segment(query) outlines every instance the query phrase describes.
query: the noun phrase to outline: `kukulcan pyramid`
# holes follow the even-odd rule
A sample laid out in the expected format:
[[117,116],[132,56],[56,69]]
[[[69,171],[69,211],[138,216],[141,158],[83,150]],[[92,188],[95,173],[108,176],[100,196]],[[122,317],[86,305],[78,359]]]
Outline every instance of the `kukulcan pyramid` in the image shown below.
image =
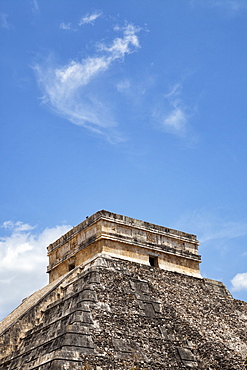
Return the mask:
[[0,323],[0,346],[1,350],[0,370],[50,370],[73,369],[78,370],[129,369],[172,370],[189,369],[224,370],[245,369],[245,359],[247,355],[247,303],[233,298],[223,283],[204,278],[200,275],[199,265],[202,260],[198,254],[198,241],[195,235],[190,234],[101,210],[96,213],[68,232],[48,247],[49,266],[48,264],[49,284],[26,299]]

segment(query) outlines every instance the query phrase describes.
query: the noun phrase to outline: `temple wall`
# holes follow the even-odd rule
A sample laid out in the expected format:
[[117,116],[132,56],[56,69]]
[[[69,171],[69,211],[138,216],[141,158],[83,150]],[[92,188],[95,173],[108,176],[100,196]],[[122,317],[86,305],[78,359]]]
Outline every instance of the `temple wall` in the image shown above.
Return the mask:
[[200,277],[199,265],[200,259],[198,252],[198,242],[195,235],[189,234],[138,220],[104,211],[99,211],[71,230],[62,237],[48,247],[49,264],[48,270],[51,282],[69,271],[73,266],[75,267],[89,259],[95,254],[103,252],[119,258],[145,264],[150,264],[150,256],[159,259],[155,262],[160,268]]

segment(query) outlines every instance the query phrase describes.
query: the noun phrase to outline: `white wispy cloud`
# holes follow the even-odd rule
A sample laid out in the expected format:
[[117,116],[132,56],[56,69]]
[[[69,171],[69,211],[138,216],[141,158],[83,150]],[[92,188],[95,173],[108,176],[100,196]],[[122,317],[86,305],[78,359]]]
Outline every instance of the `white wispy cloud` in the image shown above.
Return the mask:
[[8,14],[4,13],[0,13],[0,22],[1,28],[3,28],[7,30],[10,30],[12,27],[8,20]]
[[73,227],[69,225],[59,225],[52,228],[47,228],[40,232],[35,231],[35,226],[20,222],[5,221],[1,228],[8,231],[8,236],[4,236],[0,237],[0,320],[16,307],[20,304],[21,300],[43,286],[47,285],[46,267],[48,263],[46,255],[47,252],[46,247]]
[[140,46],[139,41],[137,34],[140,30],[140,28],[135,26],[131,24],[127,24],[124,28],[116,27],[113,29],[116,31],[122,31],[123,29],[124,37],[121,37],[115,38],[111,46],[108,46],[102,43],[98,43],[98,50],[101,51],[105,51],[111,54],[111,60],[120,59],[126,54],[128,54],[132,52],[131,46],[137,48],[141,47]]
[[1,227],[4,229],[14,231],[12,232],[16,233],[24,231],[29,231],[35,228],[35,226],[32,226],[26,223],[20,222],[22,221],[14,222],[9,220],[4,222]]
[[33,9],[35,12],[39,12],[39,5],[37,0],[33,0],[32,4],[33,2]]
[[246,0],[209,0],[205,1],[195,0],[191,0],[190,3],[193,6],[202,6],[212,8],[217,8],[232,14],[235,14],[241,11],[246,10],[247,10],[247,4]]
[[[247,224],[246,220],[241,220],[235,221],[227,219],[216,211],[215,212],[211,211],[199,210],[201,211],[195,211],[189,214],[183,215],[175,224],[175,228],[182,230],[186,230],[197,235],[202,249],[210,249],[209,253],[214,253],[215,258],[214,263],[214,268],[217,268],[217,277],[208,276],[211,278],[221,279],[218,274],[219,271],[226,269],[224,257],[229,254],[234,248],[239,255],[239,259],[242,259],[243,253],[241,253],[241,240],[245,239],[247,235]],[[238,291],[247,289],[247,272],[245,273],[237,273],[231,281],[232,287],[228,287],[233,291]]]
[[60,25],[60,29],[66,30],[70,30],[71,28],[71,23],[70,22],[68,23],[63,23],[63,21]]
[[[116,86],[117,91],[121,93],[130,100],[132,105],[143,112],[146,118],[151,116],[151,120],[156,126],[160,130],[166,133],[169,133],[179,137],[187,139],[187,144],[191,145],[195,143],[197,139],[191,128],[190,129],[189,119],[194,113],[193,109],[185,104],[184,104],[182,96],[182,84],[180,83],[175,84],[169,91],[161,96],[157,96],[157,92],[153,92],[154,88],[156,88],[158,83],[157,78],[151,75],[137,82],[132,79],[126,78],[117,83]],[[138,112],[138,116],[140,117],[140,112]]]
[[168,133],[170,133],[182,137],[186,137],[189,130],[188,118],[191,113],[191,108],[185,105],[182,98],[182,83],[177,83],[165,94],[163,95],[163,99],[159,101],[155,108],[153,112],[153,117],[158,123],[161,129]]
[[214,7],[218,7],[235,12],[242,10],[247,9],[247,5],[246,0],[211,0],[208,2],[208,6]]
[[88,13],[87,15],[82,17],[79,22],[79,26],[81,26],[85,24],[94,24],[95,20],[101,16],[102,14],[102,12],[101,11],[97,11],[91,14]]
[[120,92],[124,92],[129,90],[131,86],[131,83],[129,79],[125,79],[123,80],[119,82],[118,82],[116,86],[118,91]]
[[228,240],[233,239],[247,235],[247,223],[241,220],[237,221],[227,220],[213,212],[209,211],[195,211],[195,212],[185,215],[178,220],[176,227],[181,228],[187,229],[191,229],[191,232],[195,232],[199,235],[201,244],[202,243],[219,240]]
[[234,276],[235,277],[231,280],[232,286],[232,291],[236,291],[247,290],[247,272],[243,273],[239,273]]
[[173,101],[177,99],[180,95],[182,91],[182,85],[181,83],[177,83],[175,84],[174,85],[170,90],[171,91],[169,91],[165,94],[164,95],[165,98],[170,99]]
[[218,218],[218,223],[215,217],[214,222],[212,220],[205,224],[203,228],[204,229],[201,238],[202,242],[219,239],[233,239],[247,235],[247,225],[246,223],[241,221],[237,222],[233,221],[227,221],[219,220]]
[[176,104],[172,104],[173,108],[171,112],[166,116],[163,118],[161,123],[164,129],[168,132],[175,134],[180,135],[180,136],[185,134],[187,122],[187,116],[185,111],[183,108]]
[[49,60],[46,64],[37,64],[33,67],[36,70],[38,82],[43,92],[43,103],[49,105],[52,110],[72,123],[89,129],[97,133],[104,135],[109,139],[115,140],[119,140],[118,134],[112,129],[118,124],[112,116],[110,108],[102,101],[102,97],[94,93],[90,89],[90,83],[98,77],[104,72],[116,61],[123,61],[125,56],[140,48],[137,33],[141,30],[131,24],[127,24],[122,28],[118,30],[122,32],[122,37],[116,37],[109,46],[102,43],[97,43],[97,52],[95,56],[85,58],[81,61],[72,60],[67,64],[59,68],[53,66]]
[[181,98],[182,88],[182,84],[176,83],[169,92],[165,94],[165,98],[168,100],[171,110],[163,117],[161,122],[162,126],[166,131],[180,136],[185,136],[188,122],[188,119],[186,111],[187,107],[183,103]]

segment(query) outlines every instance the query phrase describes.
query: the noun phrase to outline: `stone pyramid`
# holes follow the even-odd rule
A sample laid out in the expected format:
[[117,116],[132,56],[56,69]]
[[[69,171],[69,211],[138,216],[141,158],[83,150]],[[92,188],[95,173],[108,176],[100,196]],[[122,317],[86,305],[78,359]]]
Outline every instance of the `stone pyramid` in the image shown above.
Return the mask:
[[21,305],[0,323],[1,341],[0,370],[89,369],[99,370],[108,369],[191,369],[223,370],[245,369],[244,361],[247,355],[247,303],[234,299],[221,282],[202,278],[199,271],[198,241],[195,236],[104,211],[99,211],[66,234],[48,247],[50,283],[23,301]]

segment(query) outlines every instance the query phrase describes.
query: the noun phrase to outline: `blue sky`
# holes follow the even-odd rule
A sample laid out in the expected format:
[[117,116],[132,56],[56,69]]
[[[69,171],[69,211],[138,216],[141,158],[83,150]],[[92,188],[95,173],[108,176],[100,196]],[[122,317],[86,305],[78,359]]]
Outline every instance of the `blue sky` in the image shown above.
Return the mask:
[[54,0],[12,1],[2,0],[0,5],[1,73],[0,123],[1,127],[0,148],[1,162],[0,267],[0,318],[6,316],[22,299],[47,283],[46,268],[46,246],[68,230],[98,210],[103,209],[188,232],[198,235],[202,257],[201,272],[203,276],[223,281],[235,298],[247,300],[247,204],[246,200],[247,124],[247,4],[245,0],[156,0],[116,1]]

